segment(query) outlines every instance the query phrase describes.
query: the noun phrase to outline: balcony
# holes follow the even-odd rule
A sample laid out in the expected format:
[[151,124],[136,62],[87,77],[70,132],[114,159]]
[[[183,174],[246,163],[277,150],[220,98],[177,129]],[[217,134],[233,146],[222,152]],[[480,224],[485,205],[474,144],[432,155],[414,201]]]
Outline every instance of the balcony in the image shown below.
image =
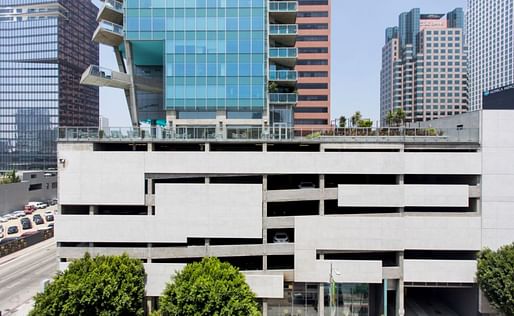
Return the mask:
[[123,24],[123,2],[118,1],[114,0],[105,0],[103,5],[100,9],[97,17],[97,21],[100,22],[103,20],[118,24]]
[[102,20],[99,25],[94,34],[92,40],[97,43],[103,44],[114,47],[117,47],[123,42],[124,38],[123,26],[108,21]]
[[275,81],[280,82],[286,84],[288,83],[295,84],[297,80],[297,75],[298,77],[297,71],[291,70],[270,70],[269,75],[269,80],[271,81]]
[[131,82],[130,75],[123,73],[114,71],[94,65],[90,65],[83,74],[80,83],[86,85],[96,86],[101,87],[109,87],[125,89],[129,89]]
[[296,104],[298,99],[298,95],[295,93],[270,93],[269,96],[269,103],[272,104]]
[[298,32],[298,28],[297,24],[271,24],[269,30],[270,41],[282,43],[282,46],[289,46],[291,47],[295,45],[296,41],[296,37]]
[[296,20],[298,4],[297,1],[269,1],[269,11],[271,19],[277,22],[288,24],[293,24]]
[[269,49],[269,58],[273,63],[277,63],[283,65],[287,67],[293,68],[296,64],[296,62],[298,54],[298,49],[296,48],[274,48],[274,47]]

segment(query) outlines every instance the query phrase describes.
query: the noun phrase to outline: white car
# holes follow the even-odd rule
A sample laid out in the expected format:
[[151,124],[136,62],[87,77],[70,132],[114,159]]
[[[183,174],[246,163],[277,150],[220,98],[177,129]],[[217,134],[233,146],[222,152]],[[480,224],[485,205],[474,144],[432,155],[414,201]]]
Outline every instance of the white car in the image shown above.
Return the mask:
[[26,215],[24,211],[16,211],[12,213],[16,218],[23,217]]
[[4,215],[4,218],[8,219],[6,220],[16,219],[17,217],[11,213]]
[[44,213],[45,217],[47,215],[54,215],[55,214],[54,211],[50,210],[46,210]]
[[287,233],[283,232],[276,232],[273,238],[273,243],[287,243],[289,242],[289,238]]
[[42,202],[41,202],[34,201],[30,202],[26,205],[33,206],[37,209],[43,209],[47,207],[48,207],[48,205]]
[[4,223],[8,221],[8,219],[2,216],[1,218],[0,216],[0,223]]

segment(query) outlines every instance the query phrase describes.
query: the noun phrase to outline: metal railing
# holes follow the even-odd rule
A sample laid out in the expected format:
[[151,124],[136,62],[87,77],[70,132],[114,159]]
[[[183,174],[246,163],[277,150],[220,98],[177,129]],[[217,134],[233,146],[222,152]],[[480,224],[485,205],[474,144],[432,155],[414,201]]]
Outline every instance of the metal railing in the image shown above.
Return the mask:
[[276,81],[296,81],[297,79],[297,71],[291,70],[270,70],[269,75],[269,80]]
[[110,32],[123,36],[124,35],[123,26],[104,20],[103,20],[99,22],[99,27]]
[[105,68],[96,65],[92,65],[90,66],[89,67],[89,74],[96,77],[99,77],[107,79],[113,79],[113,72],[111,69]]
[[212,126],[194,127],[178,127],[174,129],[163,127],[111,127],[105,130],[94,127],[59,127],[58,141],[97,141],[101,140],[112,141],[186,141],[205,140],[209,141],[252,140],[258,141],[267,140],[297,140],[327,142],[402,143],[406,142],[423,143],[451,142],[464,143],[479,143],[479,128],[462,129],[452,128],[445,129],[427,128],[346,128],[302,129],[287,127],[246,127],[228,126],[222,129]]
[[269,103],[272,104],[296,104],[298,100],[298,96],[297,93],[270,93],[269,96]]
[[105,7],[111,8],[115,10],[121,12],[119,13],[123,13],[123,2],[118,1],[114,0],[104,0]]
[[296,58],[298,55],[298,49],[296,48],[289,48],[285,47],[287,48],[269,48],[269,57],[272,58]]
[[297,24],[278,24],[274,25],[270,25],[270,27],[269,31],[270,35],[296,35],[297,33],[297,28],[298,30]]
[[272,12],[296,12],[297,10],[298,2],[296,1],[270,1],[269,4],[269,11]]

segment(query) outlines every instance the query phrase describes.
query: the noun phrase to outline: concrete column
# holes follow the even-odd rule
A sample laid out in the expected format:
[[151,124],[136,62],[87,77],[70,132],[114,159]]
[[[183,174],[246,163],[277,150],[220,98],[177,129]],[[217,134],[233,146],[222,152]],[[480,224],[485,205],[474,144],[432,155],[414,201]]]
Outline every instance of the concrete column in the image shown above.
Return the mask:
[[148,152],[152,152],[153,150],[153,143],[147,143],[147,150]]
[[210,143],[205,143],[204,148],[205,152],[209,152],[210,150]]
[[147,246],[147,263],[152,263],[152,243],[148,243]]
[[90,205],[89,208],[89,215],[94,215],[96,214],[98,210],[98,206]]
[[[319,283],[319,288],[318,311],[318,315],[323,316],[325,315],[324,306],[324,283]],[[324,254],[320,254],[320,260],[324,260]]]
[[205,184],[210,184],[210,178],[211,177],[207,176],[205,178]]
[[262,146],[262,148],[263,152],[267,152],[268,150],[268,144],[267,143],[263,143]]
[[400,277],[399,281],[398,279],[396,294],[397,293],[396,301],[397,309],[397,313],[395,313],[399,316],[403,316],[405,315],[405,311],[404,306],[405,305],[404,298],[404,290],[405,292],[404,285],[404,253],[400,251],[399,256]]
[[[149,197],[153,195],[154,195],[153,188],[153,179],[149,179],[151,178],[147,179],[147,196]],[[148,203],[147,206],[147,214],[148,216],[152,216],[153,214],[153,206]]]
[[323,216],[325,213],[324,206],[324,202],[325,180],[325,175],[323,174],[319,176],[319,185],[320,191],[319,212],[320,216]]
[[146,302],[146,308],[149,315],[153,310],[152,297],[146,297],[145,302],[146,300],[145,304]]
[[265,301],[263,301],[262,306],[262,316],[267,316],[268,314],[268,309],[267,311],[268,305],[269,304]]
[[[263,175],[262,194],[262,232],[263,244],[266,245],[267,243],[267,189],[267,175]],[[267,269],[267,255],[263,255],[262,259],[262,263],[263,269],[265,272]]]
[[[400,185],[404,185],[404,174],[399,174],[401,175],[397,175],[397,183]],[[400,207],[399,209],[399,213],[404,214],[404,207]]]

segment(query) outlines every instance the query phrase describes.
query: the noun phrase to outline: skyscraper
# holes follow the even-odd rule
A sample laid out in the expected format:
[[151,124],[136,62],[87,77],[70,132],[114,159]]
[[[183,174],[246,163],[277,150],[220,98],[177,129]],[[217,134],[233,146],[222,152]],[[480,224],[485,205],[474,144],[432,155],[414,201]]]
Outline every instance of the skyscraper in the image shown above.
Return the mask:
[[56,143],[58,126],[98,126],[98,89],[80,85],[80,75],[87,65],[98,62],[98,46],[91,41],[97,9],[89,0],[2,0],[0,6],[0,170],[14,169],[43,169],[56,166]]
[[299,30],[296,47],[298,47],[298,62],[296,67],[299,76],[298,85],[299,101],[295,110],[295,125],[298,129],[307,128],[321,128],[329,126],[330,122],[330,56],[331,13],[329,0],[299,0],[298,15],[297,21]]
[[482,108],[482,96],[483,92],[508,85],[513,84],[514,42],[513,34],[514,4],[514,0],[504,0],[486,1],[468,0],[467,25],[467,39],[469,50],[470,110],[477,110]]
[[[328,125],[328,1],[313,1],[320,6],[305,5],[314,12],[305,12],[304,23],[297,24],[297,13],[302,2],[292,1],[240,0],[158,1],[140,0],[121,3],[116,1],[106,1],[99,14],[99,25],[93,37],[94,41],[114,47],[119,66],[117,70],[103,69],[94,64],[85,71],[82,80],[84,84],[122,88],[126,96],[133,125],[144,123],[160,126],[167,126],[175,132],[189,136],[213,138],[222,135],[237,138],[249,129],[262,128],[278,138],[291,137],[295,124],[294,110],[303,89],[310,88],[322,95],[324,100],[303,109],[315,113],[316,124],[320,122],[318,112],[323,116],[321,126]],[[313,56],[315,63],[323,62],[321,73],[314,67],[300,67],[296,62],[302,48],[304,56]],[[304,43],[297,43],[297,35],[303,32],[307,35],[311,32],[324,34],[299,37]],[[297,87],[298,71],[306,76]],[[317,42],[307,49],[302,47],[313,40]],[[311,63],[312,59],[303,59],[299,62]],[[304,97],[310,98],[312,93]]]
[[464,14],[462,9],[458,8],[446,14],[421,14],[417,8],[399,15],[399,26],[387,28],[385,34],[385,45],[382,50],[381,91],[381,124],[387,124],[387,114],[396,109],[403,109],[406,113],[406,122],[419,122],[462,113],[468,111],[467,72],[467,50],[463,31],[464,25]]

